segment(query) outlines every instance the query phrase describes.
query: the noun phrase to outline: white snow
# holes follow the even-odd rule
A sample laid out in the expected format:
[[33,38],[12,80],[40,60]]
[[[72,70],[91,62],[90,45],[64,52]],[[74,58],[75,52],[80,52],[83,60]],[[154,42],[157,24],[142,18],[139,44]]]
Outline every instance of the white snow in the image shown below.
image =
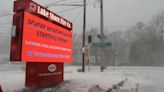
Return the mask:
[[[163,81],[164,75],[164,68],[162,67],[109,67],[104,71],[106,72],[100,72],[99,67],[97,66],[92,66],[90,67],[90,71],[88,71],[88,67],[86,67],[86,72],[84,73],[80,73],[76,71],[80,68],[82,67],[80,66],[65,66],[64,73],[65,73],[64,78],[67,81],[71,81],[70,84],[66,84],[62,86],[63,90],[66,89],[72,90],[69,92],[88,92],[88,88],[89,89],[95,85],[99,85],[103,90],[106,90],[112,87],[112,85],[116,84],[126,78],[128,78],[128,80],[123,87],[123,89],[127,89],[131,90],[136,88],[136,84],[139,84],[139,92],[163,92],[164,88],[164,79]],[[5,92],[10,92],[22,90],[25,86],[24,87],[25,77],[25,72],[21,69],[22,65],[20,64],[13,64],[10,63],[6,64],[1,64],[0,67],[0,83],[4,91]]]
[[0,84],[2,87],[4,91],[5,92],[12,92],[14,90],[20,90],[20,88],[24,88],[25,74],[21,69],[21,65],[20,64],[16,65],[18,64],[15,65],[15,64],[10,65],[12,64],[2,64],[4,65],[0,65]]

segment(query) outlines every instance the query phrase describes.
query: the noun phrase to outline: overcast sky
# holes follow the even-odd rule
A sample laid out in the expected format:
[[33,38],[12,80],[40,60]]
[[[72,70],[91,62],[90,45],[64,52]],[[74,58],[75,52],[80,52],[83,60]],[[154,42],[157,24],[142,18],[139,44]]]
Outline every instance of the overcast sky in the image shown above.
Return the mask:
[[[157,14],[164,10],[164,0],[103,0],[104,2],[104,19],[105,29],[108,29],[109,32],[120,30],[125,30],[136,24],[138,22],[142,22],[146,23],[151,20],[152,17]],[[73,28],[74,26],[73,32],[77,32],[80,33],[82,32],[83,16],[83,8],[79,8],[74,10],[65,12],[60,12],[67,9],[74,8],[72,7],[67,7],[61,6],[59,7],[55,6],[54,6],[49,8],[50,10],[67,19],[73,22]],[[0,17],[0,54],[9,53],[10,49],[9,50],[10,47],[11,31],[12,16],[6,16],[4,17]],[[89,30],[92,28],[99,28],[100,22],[99,23],[100,18],[100,14],[99,3],[95,3],[95,0],[87,0],[87,1],[89,4],[87,6],[87,30]],[[15,0],[0,0],[0,15],[4,14],[5,13],[12,13],[13,9],[13,1]],[[62,3],[68,3],[80,1],[84,1],[82,0],[33,0],[42,5],[44,5],[53,2],[57,2],[66,1]],[[7,52],[5,48],[7,48],[8,51]],[[4,53],[3,51],[4,49]]]
[[[164,0],[103,0],[104,2],[104,14],[105,28],[109,29],[109,31],[120,30],[128,29],[131,26],[136,24],[136,23],[141,21],[145,23],[149,21],[150,21],[153,16],[153,15],[157,14],[162,10],[164,10]],[[60,12],[66,9],[72,8],[74,7],[66,7],[62,6],[58,7],[55,6],[48,8],[56,13],[59,12],[58,14],[73,22],[74,26],[74,31],[79,32],[81,32],[82,28],[82,24],[83,14],[82,9],[84,8],[79,8],[71,11],[63,12],[62,13]],[[88,0],[86,1],[90,3],[87,7],[87,29],[90,29],[91,27],[95,27],[99,28],[99,22],[100,18],[99,13],[99,6],[97,2],[95,5],[92,3],[99,0]],[[4,13],[5,12],[12,12],[13,8],[13,1],[15,0],[0,0],[0,14]],[[12,16],[8,16],[6,17],[0,17],[0,24],[3,23],[11,23],[12,21]],[[61,1],[65,1],[63,0],[33,0],[35,1],[42,5],[44,5],[52,2]],[[1,24],[0,26],[0,30],[2,33],[2,30],[10,27],[10,25],[3,25],[3,29]],[[64,0],[66,1],[62,3],[68,3],[77,1],[81,1],[79,0]]]

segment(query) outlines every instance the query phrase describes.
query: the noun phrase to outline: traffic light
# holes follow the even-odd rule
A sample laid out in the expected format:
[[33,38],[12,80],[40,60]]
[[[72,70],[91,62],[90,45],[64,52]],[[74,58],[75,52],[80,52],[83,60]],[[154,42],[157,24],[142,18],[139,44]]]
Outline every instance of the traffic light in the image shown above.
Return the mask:
[[88,37],[88,43],[91,43],[92,41],[92,36],[90,34]]
[[100,39],[107,39],[107,37],[105,36],[106,35],[102,36],[99,34],[96,36]]

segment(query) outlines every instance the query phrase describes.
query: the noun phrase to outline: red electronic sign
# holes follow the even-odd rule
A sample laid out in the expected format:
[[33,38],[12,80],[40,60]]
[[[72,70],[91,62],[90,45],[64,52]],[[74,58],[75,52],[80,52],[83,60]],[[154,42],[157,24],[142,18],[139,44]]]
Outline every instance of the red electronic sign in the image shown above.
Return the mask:
[[[25,85],[28,87],[35,88],[58,84],[62,82],[63,80],[63,62],[72,62],[72,31],[71,33],[72,27],[72,23],[67,20],[48,10],[42,6],[30,0],[17,0],[15,1],[14,2],[14,11],[15,13],[13,17],[12,33],[11,46],[10,60],[13,61],[20,61],[27,62],[26,67],[26,76]],[[45,63],[40,63],[40,62],[44,62]]]
[[22,42],[22,48],[21,61],[32,62],[72,62],[72,32],[67,29],[61,27],[55,24],[41,18],[29,13],[25,12],[24,13],[24,17]]
[[14,11],[15,13],[13,19],[13,26],[11,43],[11,47],[10,60],[13,61],[35,62],[72,62],[72,34],[71,29],[72,31],[72,23],[65,19],[50,11],[38,4],[30,0],[18,0],[14,2]]

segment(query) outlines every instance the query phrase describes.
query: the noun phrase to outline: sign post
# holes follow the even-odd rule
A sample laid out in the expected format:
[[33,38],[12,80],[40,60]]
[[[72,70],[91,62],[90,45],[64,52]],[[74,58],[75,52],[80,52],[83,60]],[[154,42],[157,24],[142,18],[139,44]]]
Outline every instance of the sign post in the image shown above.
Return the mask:
[[[105,55],[106,51],[107,53],[106,47],[112,46],[112,43],[111,42],[107,42],[101,41],[103,42],[92,43],[92,47],[90,48],[94,49],[92,48],[97,49],[95,50],[101,53],[99,54],[101,63],[99,64],[101,64],[100,67],[100,71],[103,72],[104,70],[105,68],[106,70],[107,61],[107,57]],[[101,51],[98,51],[99,50]],[[93,52],[92,51],[92,53],[93,53]]]
[[13,17],[12,38],[11,43],[11,47],[10,60],[13,62],[19,61],[26,62],[26,78],[25,83],[26,87],[33,88],[45,87],[46,86],[58,84],[62,82],[63,80],[63,75],[64,75],[63,71],[64,66],[63,65],[64,62],[72,62],[72,31],[71,33],[72,27],[72,23],[65,19],[50,11],[38,4],[30,0],[16,0],[18,1],[14,1],[14,11],[15,13]]

